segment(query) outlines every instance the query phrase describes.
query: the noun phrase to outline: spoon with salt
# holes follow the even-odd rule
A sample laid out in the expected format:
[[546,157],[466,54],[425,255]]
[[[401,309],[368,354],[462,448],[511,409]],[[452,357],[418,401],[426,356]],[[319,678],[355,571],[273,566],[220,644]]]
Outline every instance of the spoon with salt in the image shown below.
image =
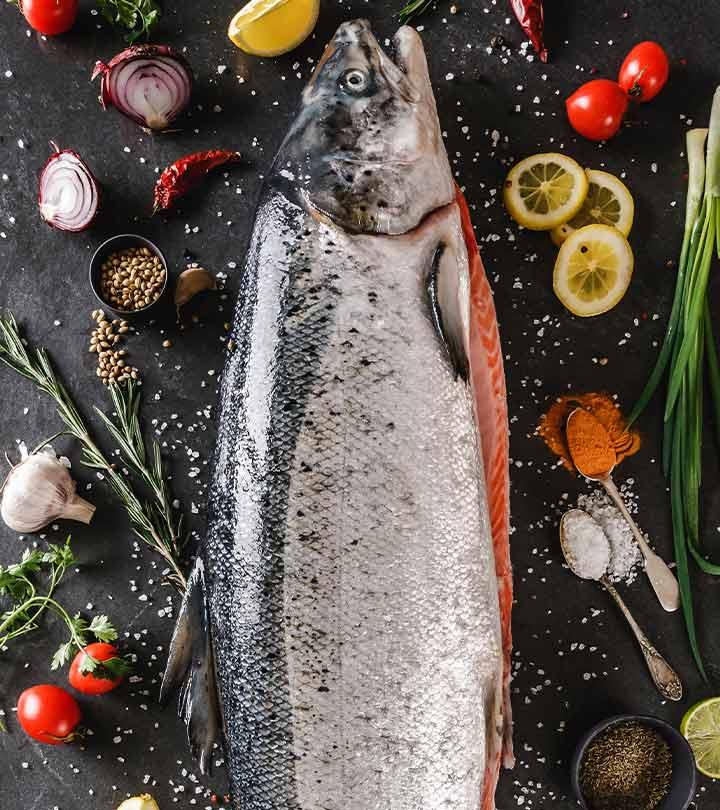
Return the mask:
[[[586,479],[600,483],[620,511],[630,527],[645,560],[645,572],[662,607],[669,612],[676,611],[680,605],[680,598],[678,582],[666,563],[651,549],[642,533],[631,516],[611,476],[617,461],[617,457],[611,437],[601,422],[591,413],[583,408],[577,408],[569,414],[566,426],[566,433],[569,450],[576,468]],[[581,447],[586,449],[591,438],[592,460],[590,467],[587,453],[581,453]]]
[[638,642],[654,683],[662,696],[673,701],[682,700],[683,688],[679,677],[651,643],[630,612],[627,606],[607,576],[607,570],[610,559],[610,547],[608,539],[599,523],[588,513],[580,509],[571,509],[564,514],[560,523],[560,544],[565,559],[572,572],[582,579],[597,581],[605,588],[621,610]]

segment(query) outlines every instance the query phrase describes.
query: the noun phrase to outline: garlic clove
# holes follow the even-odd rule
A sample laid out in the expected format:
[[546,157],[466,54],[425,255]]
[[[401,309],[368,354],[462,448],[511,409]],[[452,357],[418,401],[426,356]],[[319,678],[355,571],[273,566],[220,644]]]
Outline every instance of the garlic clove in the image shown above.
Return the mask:
[[217,289],[217,285],[215,277],[202,267],[190,267],[181,273],[177,280],[175,291],[175,303],[178,313],[178,320],[180,316],[180,308],[191,300],[194,296],[203,291]]

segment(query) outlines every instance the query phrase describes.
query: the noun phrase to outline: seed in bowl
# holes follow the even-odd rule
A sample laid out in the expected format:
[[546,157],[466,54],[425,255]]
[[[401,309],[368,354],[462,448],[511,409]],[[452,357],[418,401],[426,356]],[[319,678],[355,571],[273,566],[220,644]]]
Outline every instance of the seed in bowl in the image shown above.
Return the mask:
[[147,247],[127,248],[110,254],[100,268],[100,291],[103,298],[108,304],[116,309],[129,312],[143,309],[156,301],[162,292],[165,282],[165,271],[161,258]]

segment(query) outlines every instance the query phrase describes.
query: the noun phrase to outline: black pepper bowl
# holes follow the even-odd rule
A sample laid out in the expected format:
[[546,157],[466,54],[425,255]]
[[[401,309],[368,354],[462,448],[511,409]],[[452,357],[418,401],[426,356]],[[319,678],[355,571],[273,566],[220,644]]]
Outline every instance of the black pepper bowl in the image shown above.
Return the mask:
[[[167,288],[168,280],[168,268],[166,260],[162,252],[155,244],[145,237],[135,234],[120,234],[106,240],[96,250],[90,262],[89,277],[91,286],[95,296],[103,309],[124,320],[130,320],[148,314],[161,301]],[[118,309],[112,306],[103,298],[100,287],[100,278],[101,268],[104,262],[110,254],[130,248],[138,248],[146,247],[160,259],[165,273],[163,286],[157,298],[150,304],[140,309],[128,311]]]
[[571,761],[571,780],[576,799],[584,810],[592,810],[583,797],[580,785],[580,774],[582,762],[589,744],[600,734],[610,727],[622,722],[635,721],[655,730],[664,738],[670,748],[672,756],[672,775],[669,793],[658,806],[656,810],[686,810],[694,798],[696,786],[696,769],[694,755],[688,743],[678,730],[663,720],[651,716],[635,715],[618,715],[605,720],[597,724],[584,734],[578,743]]

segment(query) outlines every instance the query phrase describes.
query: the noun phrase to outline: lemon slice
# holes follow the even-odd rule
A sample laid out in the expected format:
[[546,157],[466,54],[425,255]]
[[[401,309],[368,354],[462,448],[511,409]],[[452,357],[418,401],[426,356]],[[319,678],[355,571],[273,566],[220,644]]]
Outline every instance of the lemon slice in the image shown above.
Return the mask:
[[586,169],[589,183],[588,193],[578,213],[569,220],[553,229],[550,234],[553,242],[559,246],[574,230],[595,223],[615,226],[623,235],[628,236],[632,227],[634,215],[634,203],[633,198],[625,184],[616,176],[600,170]]
[[239,48],[249,54],[261,56],[275,56],[286,53],[301,44],[314,29],[319,11],[319,0],[250,0],[231,20],[228,30],[229,39]]
[[715,779],[720,778],[720,698],[716,697],[699,702],[687,711],[681,722],[680,731],[688,741],[693,751],[698,769],[704,774]]
[[520,225],[533,230],[550,230],[567,221],[578,213],[588,191],[588,181],[586,173],[576,161],[560,153],[544,153],[529,157],[516,164],[509,173],[504,183],[504,202],[509,213]]
[[554,290],[559,299],[573,314],[583,317],[599,315],[614,307],[625,294],[632,276],[634,261],[632,250],[626,238],[616,228],[605,225],[593,224],[573,231],[561,247],[554,267],[553,282]]

